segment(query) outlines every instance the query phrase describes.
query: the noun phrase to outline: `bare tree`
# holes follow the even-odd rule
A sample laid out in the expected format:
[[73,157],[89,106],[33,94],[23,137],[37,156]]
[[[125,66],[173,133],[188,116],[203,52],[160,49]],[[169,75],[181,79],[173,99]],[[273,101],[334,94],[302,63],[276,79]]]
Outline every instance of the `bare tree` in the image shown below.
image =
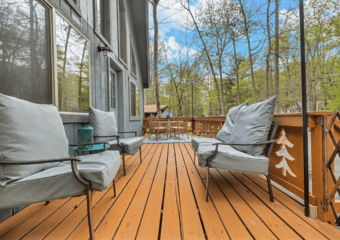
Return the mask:
[[155,89],[156,100],[157,114],[159,118],[162,115],[160,107],[159,89],[158,76],[158,26],[157,11],[157,7],[160,1],[161,0],[149,0],[153,7],[153,11],[154,31],[154,58],[153,77],[153,81]]
[[280,108],[279,110],[279,0],[275,0],[275,89],[276,101],[275,112],[279,112]]
[[250,15],[251,12],[249,10],[246,14],[246,11],[242,2],[242,0],[239,0],[241,11],[242,17],[243,15],[244,31],[245,35],[247,39],[248,47],[249,60],[250,64],[251,76],[252,87],[253,93],[254,102],[256,103],[257,102],[256,89],[254,75],[253,55],[252,53],[250,37],[250,32],[251,20],[248,18],[252,17]]
[[209,65],[214,80],[217,93],[217,98],[219,106],[219,114],[221,115],[225,114],[224,113],[222,109],[222,100],[220,94],[220,87],[214,70],[214,66],[208,50],[207,45],[205,42],[203,35],[199,27],[196,19],[192,11],[191,10],[190,4],[190,0],[178,0],[178,1],[184,9],[188,12],[192,20],[194,25],[202,44],[203,44],[203,48],[204,52],[206,55]]

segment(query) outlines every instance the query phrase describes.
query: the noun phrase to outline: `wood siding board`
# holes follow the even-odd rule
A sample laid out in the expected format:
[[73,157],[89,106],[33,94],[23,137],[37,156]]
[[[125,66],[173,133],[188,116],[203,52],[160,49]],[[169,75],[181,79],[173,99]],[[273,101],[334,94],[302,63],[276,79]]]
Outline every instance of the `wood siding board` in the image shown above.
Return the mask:
[[175,161],[174,148],[174,144],[169,144],[168,165],[165,190],[163,212],[161,229],[160,234],[160,239],[163,240],[181,239],[180,216],[179,202],[178,185],[176,168]]
[[[206,200],[205,193],[206,192],[205,187],[196,170],[193,165],[188,153],[184,145],[180,144],[176,144],[176,147],[178,147],[178,151],[181,151],[183,158],[179,161],[183,161],[186,167],[196,200],[202,219],[208,239],[230,239],[230,237],[211,199],[210,198],[207,204]],[[248,239],[252,239],[249,234]]]
[[168,153],[169,147],[167,143],[163,147],[162,153],[157,171],[148,199],[139,228],[137,238],[144,239],[158,239],[159,235],[161,218],[162,212],[163,199],[165,187],[164,188],[168,159]]
[[[135,239],[139,228],[139,226],[141,231],[145,230],[152,235],[147,234],[145,237],[141,237],[141,239],[158,239],[159,226],[162,202],[163,197],[164,181],[168,149],[166,143],[159,146],[161,154],[156,153],[154,157],[156,159],[151,164],[155,165],[156,170],[143,178],[142,182],[138,188],[132,202],[123,219],[117,232],[114,237],[120,239]],[[142,218],[144,218],[144,213],[146,214],[147,224],[141,224]],[[149,228],[150,227],[155,230],[153,231]],[[150,164],[149,168],[153,166]]]
[[181,215],[182,237],[185,239],[205,239],[205,236],[200,216],[197,210],[196,200],[192,191],[190,182],[185,165],[184,165],[181,152],[177,145],[175,145],[175,154],[178,174],[179,190],[179,194],[181,209]]
[[[225,224],[230,232],[231,238],[236,240],[235,235],[239,234],[246,236],[246,233],[239,233],[236,231],[241,231],[245,227],[251,234],[255,239],[277,239],[275,235],[271,231],[248,205],[246,201],[241,198],[241,197],[228,183],[217,171],[210,171],[211,177],[212,177],[209,181],[210,188],[209,193],[212,200],[218,208],[219,204],[215,202],[218,201],[225,207],[229,203],[232,208],[239,219],[244,225],[239,227],[237,219],[233,224],[237,224],[237,228],[229,230],[231,227],[228,223]],[[203,168],[199,167],[196,163],[196,168],[202,180],[205,181],[206,173]],[[217,189],[225,196],[221,199],[216,197],[215,193]],[[189,144],[186,143],[187,149],[191,149],[191,153],[194,154],[193,149]],[[233,215],[231,215],[227,220],[233,220]]]
[[[96,231],[96,237],[99,239],[112,239],[118,228],[136,192],[141,182],[144,177],[148,177],[153,171],[154,174],[156,167],[151,161],[157,161],[157,158],[153,160],[153,156],[160,155],[161,151],[160,145],[153,145],[151,150],[145,157],[141,165],[135,174],[133,179],[128,183],[127,188],[118,198],[113,207],[109,210],[107,214],[99,226]],[[78,238],[78,235],[75,235],[75,238]],[[150,168],[147,167],[150,165]]]
[[[31,216],[21,223],[12,229],[0,238],[0,240],[17,239],[19,239],[26,235],[29,232],[57,210],[64,204],[71,199],[69,198],[67,199],[61,199],[53,201],[35,214]],[[17,230],[20,229],[20,231]]]
[[[327,222],[323,222],[319,220],[313,219],[309,217],[306,217],[304,211],[304,206],[296,201],[296,200],[291,198],[291,197],[274,186],[273,187],[273,192],[275,199],[275,201],[279,201],[284,205],[290,209],[301,218],[305,220],[305,221],[316,229],[325,236],[330,239],[339,239],[340,235],[340,231],[333,227],[329,224]],[[247,177],[259,186],[265,191],[268,193],[268,190],[266,180],[256,175],[252,174],[245,174]]]
[[251,189],[254,194],[265,203],[267,207],[277,214],[283,221],[293,229],[301,236],[305,239],[309,239],[313,238],[320,239],[327,239],[307,223],[302,219],[298,217],[295,213],[285,206],[278,201],[270,202],[268,193],[267,195],[265,191],[254,183],[249,179],[240,173],[231,173],[248,188]]

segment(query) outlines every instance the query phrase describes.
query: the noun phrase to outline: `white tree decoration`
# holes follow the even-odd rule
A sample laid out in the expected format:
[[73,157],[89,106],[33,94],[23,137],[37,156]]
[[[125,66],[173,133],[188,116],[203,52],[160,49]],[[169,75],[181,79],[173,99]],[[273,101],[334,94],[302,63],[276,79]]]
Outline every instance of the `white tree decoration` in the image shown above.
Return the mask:
[[292,148],[294,145],[287,139],[286,134],[284,130],[282,130],[282,134],[280,138],[278,140],[277,144],[281,144],[282,146],[280,150],[276,152],[276,155],[279,157],[283,157],[282,161],[277,165],[276,164],[276,168],[282,168],[283,174],[285,177],[287,172],[287,170],[289,174],[294,177],[297,177],[292,171],[289,166],[287,160],[294,161],[295,159],[288,153],[287,148],[287,147]]

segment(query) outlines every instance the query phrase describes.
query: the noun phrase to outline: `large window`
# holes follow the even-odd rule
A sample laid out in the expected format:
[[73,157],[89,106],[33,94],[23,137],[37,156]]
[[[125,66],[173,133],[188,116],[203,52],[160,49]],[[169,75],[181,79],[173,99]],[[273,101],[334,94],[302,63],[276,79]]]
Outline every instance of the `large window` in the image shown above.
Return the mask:
[[139,119],[141,115],[140,112],[140,89],[132,82],[130,82],[130,103],[131,117],[133,118],[137,118]]
[[0,93],[13,96],[37,103],[52,103],[52,98],[50,62],[50,22],[49,9],[41,0],[34,0],[26,1],[20,0],[16,1],[10,0],[0,0]]
[[119,0],[118,9],[119,9],[118,13],[119,31],[119,54],[120,60],[122,60],[126,65],[127,61],[127,40],[126,21],[126,13],[125,9],[124,2],[123,0]]
[[116,81],[116,77],[115,73],[111,71],[110,74],[110,107],[111,109],[115,109],[117,108],[116,105],[116,92],[117,94],[116,89],[117,85]]
[[57,56],[57,69],[58,91],[58,105],[59,111],[66,112],[86,112],[90,102],[90,98],[89,61],[89,53],[88,49],[89,45],[88,41],[65,20],[57,14],[56,17],[56,34]]

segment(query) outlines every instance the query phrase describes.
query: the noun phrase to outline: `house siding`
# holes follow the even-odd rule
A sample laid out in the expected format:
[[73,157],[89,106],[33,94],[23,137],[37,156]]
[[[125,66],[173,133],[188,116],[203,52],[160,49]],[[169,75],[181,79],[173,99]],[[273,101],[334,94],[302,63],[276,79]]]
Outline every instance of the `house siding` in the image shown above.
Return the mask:
[[[98,51],[98,46],[106,46],[102,40],[94,31],[94,0],[80,0],[80,7],[81,17],[74,11],[67,1],[63,0],[45,0],[49,3],[64,17],[72,23],[76,29],[85,32],[90,41],[90,59],[91,93],[91,106],[104,111],[109,111],[110,107],[108,85],[109,87],[109,74],[110,68],[114,68],[117,72],[117,92],[118,114],[117,118],[119,131],[137,131],[140,136],[143,134],[143,118],[144,114],[143,103],[144,91],[140,59],[133,22],[133,17],[131,10],[130,1],[124,0],[126,9],[127,29],[127,67],[119,61],[119,48],[118,46],[119,38],[117,16],[117,0],[108,0],[110,5],[110,44],[113,51],[108,58],[104,58],[103,53]],[[86,114],[76,116],[71,114],[62,115],[66,134],[70,144],[78,143],[77,129],[85,124],[88,124],[88,115]],[[130,113],[129,81],[133,81],[138,86],[140,90],[141,116],[140,120],[130,120]],[[24,206],[5,209],[0,209],[0,223],[26,207]],[[134,51],[137,68],[136,78],[131,74],[130,53],[130,34]],[[70,155],[74,157],[74,153],[70,147]],[[132,136],[128,134],[126,137]]]

